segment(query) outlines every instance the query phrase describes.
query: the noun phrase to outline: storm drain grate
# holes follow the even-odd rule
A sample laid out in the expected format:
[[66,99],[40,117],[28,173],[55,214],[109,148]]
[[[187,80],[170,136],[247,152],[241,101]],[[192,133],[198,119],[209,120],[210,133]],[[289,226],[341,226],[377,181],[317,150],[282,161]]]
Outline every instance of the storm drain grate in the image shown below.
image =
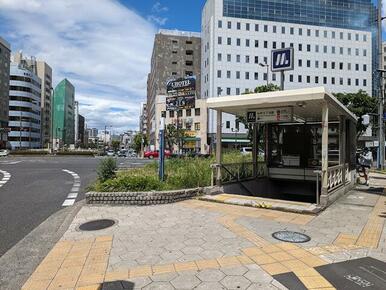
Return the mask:
[[309,236],[298,232],[288,231],[279,231],[272,234],[273,238],[284,242],[297,243],[304,243],[310,241],[311,239]]
[[114,220],[108,219],[98,219],[100,220],[96,220],[84,223],[79,226],[79,230],[84,231],[93,231],[100,230],[108,228],[112,226],[116,223]]

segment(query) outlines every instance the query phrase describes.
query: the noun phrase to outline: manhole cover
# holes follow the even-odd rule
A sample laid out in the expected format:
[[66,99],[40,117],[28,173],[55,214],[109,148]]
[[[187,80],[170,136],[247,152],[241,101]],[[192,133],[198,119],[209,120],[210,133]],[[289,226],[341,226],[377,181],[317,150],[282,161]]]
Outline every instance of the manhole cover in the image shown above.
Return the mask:
[[298,232],[288,231],[280,231],[272,234],[273,237],[278,240],[286,242],[295,243],[304,243],[310,241],[311,239],[310,237],[304,234]]
[[115,221],[110,219],[99,219],[101,220],[96,220],[85,223],[80,225],[79,228],[80,230],[85,231],[93,231],[100,230],[113,226],[115,223]]

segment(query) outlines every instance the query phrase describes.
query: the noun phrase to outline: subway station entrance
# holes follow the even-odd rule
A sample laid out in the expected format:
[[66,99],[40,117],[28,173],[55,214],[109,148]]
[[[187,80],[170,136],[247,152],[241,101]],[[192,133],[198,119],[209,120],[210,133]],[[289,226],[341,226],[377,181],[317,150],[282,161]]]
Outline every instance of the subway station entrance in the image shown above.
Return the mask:
[[217,125],[216,140],[221,143],[222,121],[222,113],[226,113],[245,117],[250,125],[252,144],[252,162],[245,162],[241,164],[223,164],[222,159],[222,147],[220,143],[216,145],[216,163],[212,167],[214,171],[214,183],[223,187],[225,193],[246,195],[288,200],[301,201],[318,204],[323,207],[328,205],[353,187],[355,179],[356,154],[356,117],[332,95],[322,87],[295,90],[279,91],[257,94],[253,94],[207,99],[208,108],[217,110]]

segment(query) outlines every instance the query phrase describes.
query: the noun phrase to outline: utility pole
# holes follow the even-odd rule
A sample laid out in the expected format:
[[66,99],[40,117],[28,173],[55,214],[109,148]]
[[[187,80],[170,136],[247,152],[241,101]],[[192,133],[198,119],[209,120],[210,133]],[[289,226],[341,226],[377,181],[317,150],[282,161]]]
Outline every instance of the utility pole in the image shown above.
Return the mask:
[[[378,133],[379,141],[379,153],[378,168],[382,170],[384,169],[385,153],[385,148],[384,125],[384,119],[383,121],[384,115],[384,83],[383,74],[381,71],[379,74],[379,106],[378,110],[379,118],[379,135]],[[378,0],[378,18],[377,22],[378,26],[378,48],[379,60],[378,69],[381,70],[382,68],[383,55],[382,52],[382,19],[383,21],[382,12],[382,0]]]

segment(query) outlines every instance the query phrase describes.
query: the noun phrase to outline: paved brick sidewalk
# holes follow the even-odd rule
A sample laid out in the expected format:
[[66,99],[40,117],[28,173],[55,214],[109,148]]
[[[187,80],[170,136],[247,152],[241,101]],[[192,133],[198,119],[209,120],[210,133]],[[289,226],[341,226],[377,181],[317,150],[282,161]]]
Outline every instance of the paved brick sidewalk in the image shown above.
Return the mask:
[[[386,242],[384,216],[386,212],[385,195],[372,193],[359,189],[346,196],[318,216],[305,215],[192,200],[174,204],[149,207],[125,207],[87,206],[83,207],[62,239],[43,261],[23,287],[23,289],[100,289],[103,282],[107,286],[111,283],[109,289],[119,289],[115,281],[121,281],[127,288],[131,285],[137,289],[287,289],[271,276],[292,271],[308,289],[334,289],[332,285],[313,268],[330,263],[369,256],[386,262]],[[311,242],[302,244],[281,243],[271,237],[272,232],[285,229],[300,231],[312,237]],[[108,229],[91,232],[82,232],[77,229],[81,223],[100,218],[111,218],[117,221],[116,225]],[[372,183],[381,187],[385,180],[373,178]]]

